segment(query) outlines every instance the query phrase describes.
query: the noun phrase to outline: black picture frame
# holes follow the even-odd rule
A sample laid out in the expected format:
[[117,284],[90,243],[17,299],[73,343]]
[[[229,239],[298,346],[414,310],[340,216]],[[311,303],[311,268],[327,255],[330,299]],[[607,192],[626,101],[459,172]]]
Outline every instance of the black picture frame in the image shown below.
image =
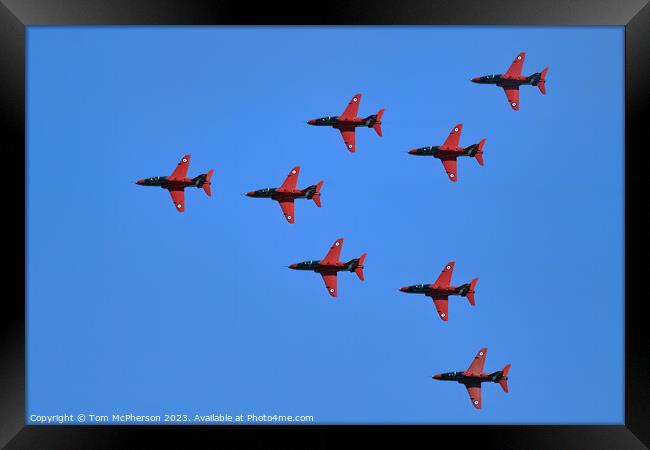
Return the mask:
[[[639,245],[644,205],[642,166],[635,157],[648,150],[648,127],[641,124],[648,108],[650,69],[650,7],[647,0],[572,0],[522,0],[444,1],[416,0],[397,1],[380,0],[304,2],[300,3],[175,0],[0,0],[0,111],[2,115],[0,139],[5,158],[4,214],[6,259],[10,270],[3,271],[3,285],[12,287],[11,291],[5,290],[0,327],[2,338],[0,342],[0,445],[9,448],[117,448],[133,446],[134,436],[186,448],[193,440],[232,438],[238,439],[239,444],[270,448],[276,439],[285,442],[298,436],[305,447],[341,444],[342,434],[353,433],[362,440],[394,441],[400,445],[416,437],[426,439],[432,445],[444,441],[456,444],[474,440],[484,448],[571,449],[632,449],[650,446],[650,359],[643,343],[649,338],[643,310],[644,265],[628,263],[641,260],[644,249]],[[290,24],[354,25],[625,25],[625,150],[625,424],[618,426],[503,425],[499,426],[281,426],[47,426],[25,425],[25,256],[26,252],[25,229],[25,73],[26,27],[43,25],[222,25]],[[563,376],[598,376],[594,374],[566,374]]]

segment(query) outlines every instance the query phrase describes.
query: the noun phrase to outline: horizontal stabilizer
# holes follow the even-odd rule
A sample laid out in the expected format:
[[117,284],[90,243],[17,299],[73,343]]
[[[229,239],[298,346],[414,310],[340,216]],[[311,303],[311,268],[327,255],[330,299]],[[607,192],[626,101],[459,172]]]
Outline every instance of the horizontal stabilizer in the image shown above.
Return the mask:
[[476,278],[471,281],[469,289],[467,293],[467,297],[471,305],[475,306],[475,298],[474,296],[475,292],[474,290],[476,285],[478,281],[478,278]]
[[356,275],[357,275],[362,282],[364,279],[363,266],[367,253],[363,253],[365,254],[361,255],[358,261],[358,264],[355,270]]
[[479,142],[478,146],[478,150],[475,155],[475,158],[480,165],[482,166],[484,165],[483,152],[483,147],[486,141],[485,137],[484,139],[483,139]]
[[379,136],[382,136],[381,122],[384,111],[383,107],[377,114],[376,117],[373,127],[373,128]]
[[205,179],[202,185],[202,187],[205,192],[208,196],[211,196],[211,178],[215,170],[211,169],[206,175]]
[[507,382],[507,376],[511,366],[510,364],[507,364],[502,371],[503,373],[502,379],[499,382],[500,385],[504,391],[504,392],[508,393],[509,392],[509,388]]
[[320,209],[321,205],[320,191],[323,185],[324,181],[319,181],[316,185],[315,189],[315,193],[313,194],[312,199],[316,205],[317,205]]
[[537,84],[537,86],[540,91],[543,95],[546,95],[545,78],[547,73],[549,69],[547,66],[541,73],[540,80]]

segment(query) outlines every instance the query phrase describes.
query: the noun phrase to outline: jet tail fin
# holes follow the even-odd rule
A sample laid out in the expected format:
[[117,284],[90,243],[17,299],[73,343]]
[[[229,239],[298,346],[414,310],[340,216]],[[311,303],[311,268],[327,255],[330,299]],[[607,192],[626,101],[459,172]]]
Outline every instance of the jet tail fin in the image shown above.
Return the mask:
[[541,93],[544,95],[546,94],[545,82],[545,78],[549,68],[547,67],[541,72],[540,79],[537,84],[537,86]]
[[205,192],[208,196],[211,196],[211,178],[215,170],[211,169],[206,175],[204,180],[202,186],[201,186]]
[[379,136],[382,136],[381,121],[384,111],[383,107],[376,115],[376,117],[375,121],[373,125],[373,128]]
[[485,138],[480,141],[478,145],[478,149],[475,155],[474,156],[478,163],[482,166],[484,165],[483,152],[483,147],[486,141],[486,139]]
[[509,391],[508,385],[507,382],[507,376],[511,366],[511,364],[507,364],[502,371],[503,375],[499,383],[502,388],[504,392],[508,393]]
[[362,282],[364,279],[363,266],[367,253],[364,253],[364,254],[360,256],[358,262],[357,266],[354,271],[355,273]]
[[469,289],[466,295],[471,305],[475,306],[475,298],[474,296],[475,292],[474,290],[476,285],[478,281],[478,278],[476,278],[471,281]]
[[320,208],[321,206],[320,191],[323,185],[324,181],[321,180],[316,184],[315,191],[312,197],[312,199],[316,205]]

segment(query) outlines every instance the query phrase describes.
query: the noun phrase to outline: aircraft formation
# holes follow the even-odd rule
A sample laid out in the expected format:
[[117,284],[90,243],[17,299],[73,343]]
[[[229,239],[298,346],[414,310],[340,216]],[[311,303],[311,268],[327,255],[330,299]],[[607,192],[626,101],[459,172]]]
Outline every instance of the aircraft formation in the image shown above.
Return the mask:
[[[346,262],[340,260],[344,238],[339,238],[332,245],[323,259],[306,261],[290,264],[288,268],[301,271],[311,271],[320,274],[330,297],[338,297],[338,272],[354,272],[360,280],[364,280],[364,264],[367,253]],[[445,265],[437,279],[431,284],[417,284],[400,288],[400,292],[424,295],[431,298],[441,321],[448,322],[448,297],[455,296],[466,297],[471,306],[475,306],[475,289],[479,278],[458,286],[450,285],[455,263],[451,261]],[[409,155],[430,156],[440,160],[450,181],[457,182],[457,158],[462,157],[474,158],[480,166],[484,166],[483,151],[486,138],[462,148],[460,142],[463,124],[459,123],[452,128],[448,138],[440,145],[435,145],[408,150]],[[358,116],[362,94],[357,93],[352,98],[341,115],[323,117],[306,121],[308,125],[332,127],[339,130],[347,150],[352,153],[356,152],[356,129],[360,127],[372,128],[378,136],[382,136],[381,126],[384,109],[364,118]],[[321,207],[321,190],[325,181],[320,181],[303,189],[297,188],[300,166],[295,166],[290,171],[281,186],[250,191],[244,195],[253,198],[269,198],[278,202],[287,222],[295,224],[295,199],[313,200],[317,207]],[[487,348],[481,348],[467,370],[435,374],[432,379],[444,381],[455,381],[465,386],[474,407],[480,410],[482,406],[481,384],[485,382],[498,383],[507,394],[509,363],[502,370],[491,373],[483,373]],[[185,212],[184,189],[190,187],[202,188],[207,195],[211,197],[211,179],[215,170],[210,170],[193,178],[187,178],[191,155],[183,156],[171,175],[139,179],[136,184],[146,186],[158,186],[168,190],[177,211]],[[522,76],[522,71],[526,53],[520,52],[505,73],[471,78],[472,83],[491,84],[503,88],[511,108],[517,111],[520,107],[519,87],[523,85],[537,86],[542,94],[546,95],[546,78],[548,67],[529,76]]]

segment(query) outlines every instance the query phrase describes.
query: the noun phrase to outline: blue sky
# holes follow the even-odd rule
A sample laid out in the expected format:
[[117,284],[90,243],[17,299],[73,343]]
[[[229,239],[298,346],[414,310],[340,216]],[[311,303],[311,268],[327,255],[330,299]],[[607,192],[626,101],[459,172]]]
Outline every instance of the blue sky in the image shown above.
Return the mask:
[[[33,28],[28,29],[28,152],[27,156],[28,286],[27,423],[31,414],[258,414],[313,415],[317,423],[624,423],[623,253],[624,31],[622,27],[355,27]],[[365,283],[349,273],[339,274],[339,298],[331,300],[317,274],[286,269],[290,263],[321,258],[337,237],[345,237],[342,260],[367,252]],[[400,285],[433,282],[446,262],[455,260],[454,285],[479,277],[475,308],[459,296],[450,299],[448,323],[442,323],[428,297],[399,293]],[[431,380],[434,373],[466,369],[479,347],[489,347],[485,371],[493,372],[511,363],[508,395],[495,384],[483,384],[483,410],[474,410],[462,385]],[[169,174],[185,153],[192,153],[189,177],[215,168],[212,198],[197,189],[186,190],[186,213],[177,214],[166,191],[134,185],[139,178]],[[296,202],[296,225],[287,224],[276,202],[243,197],[246,191],[279,185],[294,165],[301,165],[299,188],[324,180],[321,210],[305,200]],[[438,160],[407,155],[409,148],[441,144],[455,123],[464,123],[461,146],[486,138],[484,168],[468,158],[459,159],[457,184],[449,181]],[[369,129],[357,130],[357,154],[348,154],[337,130],[307,126],[305,120],[341,113],[353,94],[363,93],[359,115],[368,116],[385,107],[382,138]],[[504,72],[519,51],[526,51],[525,76],[549,66],[546,97],[529,85],[521,88],[521,111],[511,111],[501,88],[470,83],[470,77]]]

